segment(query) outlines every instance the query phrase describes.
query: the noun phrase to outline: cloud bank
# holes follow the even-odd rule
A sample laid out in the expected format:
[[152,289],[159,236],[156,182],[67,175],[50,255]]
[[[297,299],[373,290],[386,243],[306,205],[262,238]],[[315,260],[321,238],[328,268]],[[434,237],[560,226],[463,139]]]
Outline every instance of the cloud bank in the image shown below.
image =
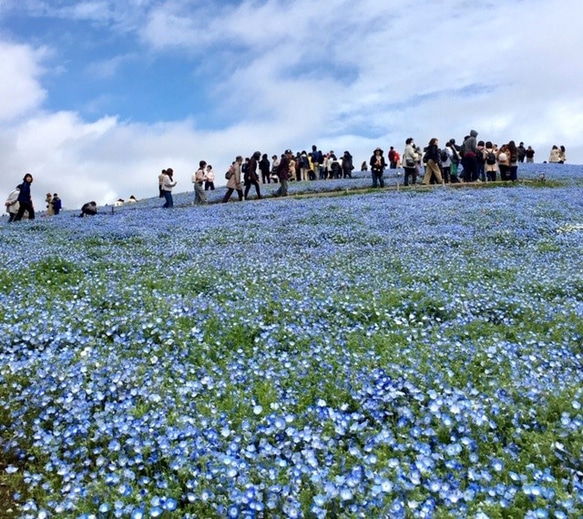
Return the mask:
[[583,148],[578,139],[583,131],[583,92],[579,89],[583,71],[568,58],[579,41],[578,13],[581,7],[574,1],[535,0],[508,4],[397,0],[393,2],[332,0],[321,4],[302,0],[233,1],[222,3],[172,0],[88,1],[5,1],[0,3],[0,99],[0,164],[6,193],[29,171],[35,176],[35,201],[40,209],[45,192],[59,192],[66,206],[73,209],[91,198],[102,204],[134,195],[138,198],[155,195],[159,169],[172,166],[181,190],[191,190],[190,176],[201,158],[215,165],[219,178],[236,154],[249,155],[257,149],[270,155],[289,147],[300,151],[315,143],[325,150],[350,151],[360,163],[377,146],[402,148],[406,138],[413,135],[420,144],[433,137],[461,139],[474,127],[483,139],[501,143],[513,139],[534,146],[538,162],[545,160],[553,143],[567,146],[569,162],[583,162]]

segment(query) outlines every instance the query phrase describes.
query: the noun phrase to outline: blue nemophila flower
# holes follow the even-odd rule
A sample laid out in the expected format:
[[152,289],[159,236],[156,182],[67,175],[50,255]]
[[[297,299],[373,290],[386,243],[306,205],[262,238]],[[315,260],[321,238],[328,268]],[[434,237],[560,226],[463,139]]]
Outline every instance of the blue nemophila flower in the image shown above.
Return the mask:
[[[429,517],[441,514],[472,516],[482,505],[520,515],[545,510],[581,511],[578,440],[582,386],[577,330],[581,315],[579,280],[571,267],[579,262],[581,230],[577,227],[580,189],[575,182],[567,188],[525,188],[385,193],[336,199],[292,200],[178,209],[171,215],[154,208],[158,201],[143,202],[148,211],[123,209],[96,222],[70,218],[5,229],[1,239],[20,246],[4,248],[0,364],[4,449],[36,500],[18,505],[22,515],[88,508],[95,517],[104,503],[112,516],[153,516],[201,508],[222,516],[287,515],[326,517],[342,508],[354,517],[378,515]],[[566,170],[539,166],[564,178]],[[24,271],[24,286],[12,281]]]

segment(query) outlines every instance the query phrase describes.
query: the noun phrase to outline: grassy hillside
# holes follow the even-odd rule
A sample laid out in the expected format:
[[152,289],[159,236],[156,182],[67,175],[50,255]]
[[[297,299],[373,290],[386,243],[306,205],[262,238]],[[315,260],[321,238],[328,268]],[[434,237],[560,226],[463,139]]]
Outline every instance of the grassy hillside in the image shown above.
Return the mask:
[[92,218],[74,218],[69,214],[3,226],[0,235],[0,452],[5,500],[18,517],[569,517],[583,514],[583,275],[582,271],[583,203],[580,167],[540,165],[520,170],[534,180],[542,170],[550,182],[481,189],[388,190],[336,198],[317,197],[189,207],[190,194],[178,195],[176,210],[160,210],[157,198]]

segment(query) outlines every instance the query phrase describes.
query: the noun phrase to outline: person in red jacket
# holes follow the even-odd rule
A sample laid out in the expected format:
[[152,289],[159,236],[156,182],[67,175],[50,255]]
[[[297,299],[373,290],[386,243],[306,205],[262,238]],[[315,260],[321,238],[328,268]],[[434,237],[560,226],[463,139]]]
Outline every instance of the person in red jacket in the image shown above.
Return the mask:
[[398,160],[398,152],[394,149],[393,145],[392,147],[391,145],[388,153],[389,167],[391,169],[396,169]]

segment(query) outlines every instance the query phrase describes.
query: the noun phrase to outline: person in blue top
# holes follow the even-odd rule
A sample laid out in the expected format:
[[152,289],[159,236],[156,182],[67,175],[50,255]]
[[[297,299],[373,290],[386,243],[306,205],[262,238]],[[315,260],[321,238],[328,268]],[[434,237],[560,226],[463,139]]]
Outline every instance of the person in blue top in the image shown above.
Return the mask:
[[52,199],[52,203],[54,215],[58,215],[59,214],[61,209],[62,209],[62,202],[57,193],[54,193]]
[[21,220],[25,212],[28,211],[28,218],[33,221],[35,217],[34,209],[31,196],[31,185],[33,181],[33,178],[31,174],[27,173],[24,177],[21,185],[20,186],[20,190],[18,198],[19,205],[19,209],[13,221],[17,221]]

